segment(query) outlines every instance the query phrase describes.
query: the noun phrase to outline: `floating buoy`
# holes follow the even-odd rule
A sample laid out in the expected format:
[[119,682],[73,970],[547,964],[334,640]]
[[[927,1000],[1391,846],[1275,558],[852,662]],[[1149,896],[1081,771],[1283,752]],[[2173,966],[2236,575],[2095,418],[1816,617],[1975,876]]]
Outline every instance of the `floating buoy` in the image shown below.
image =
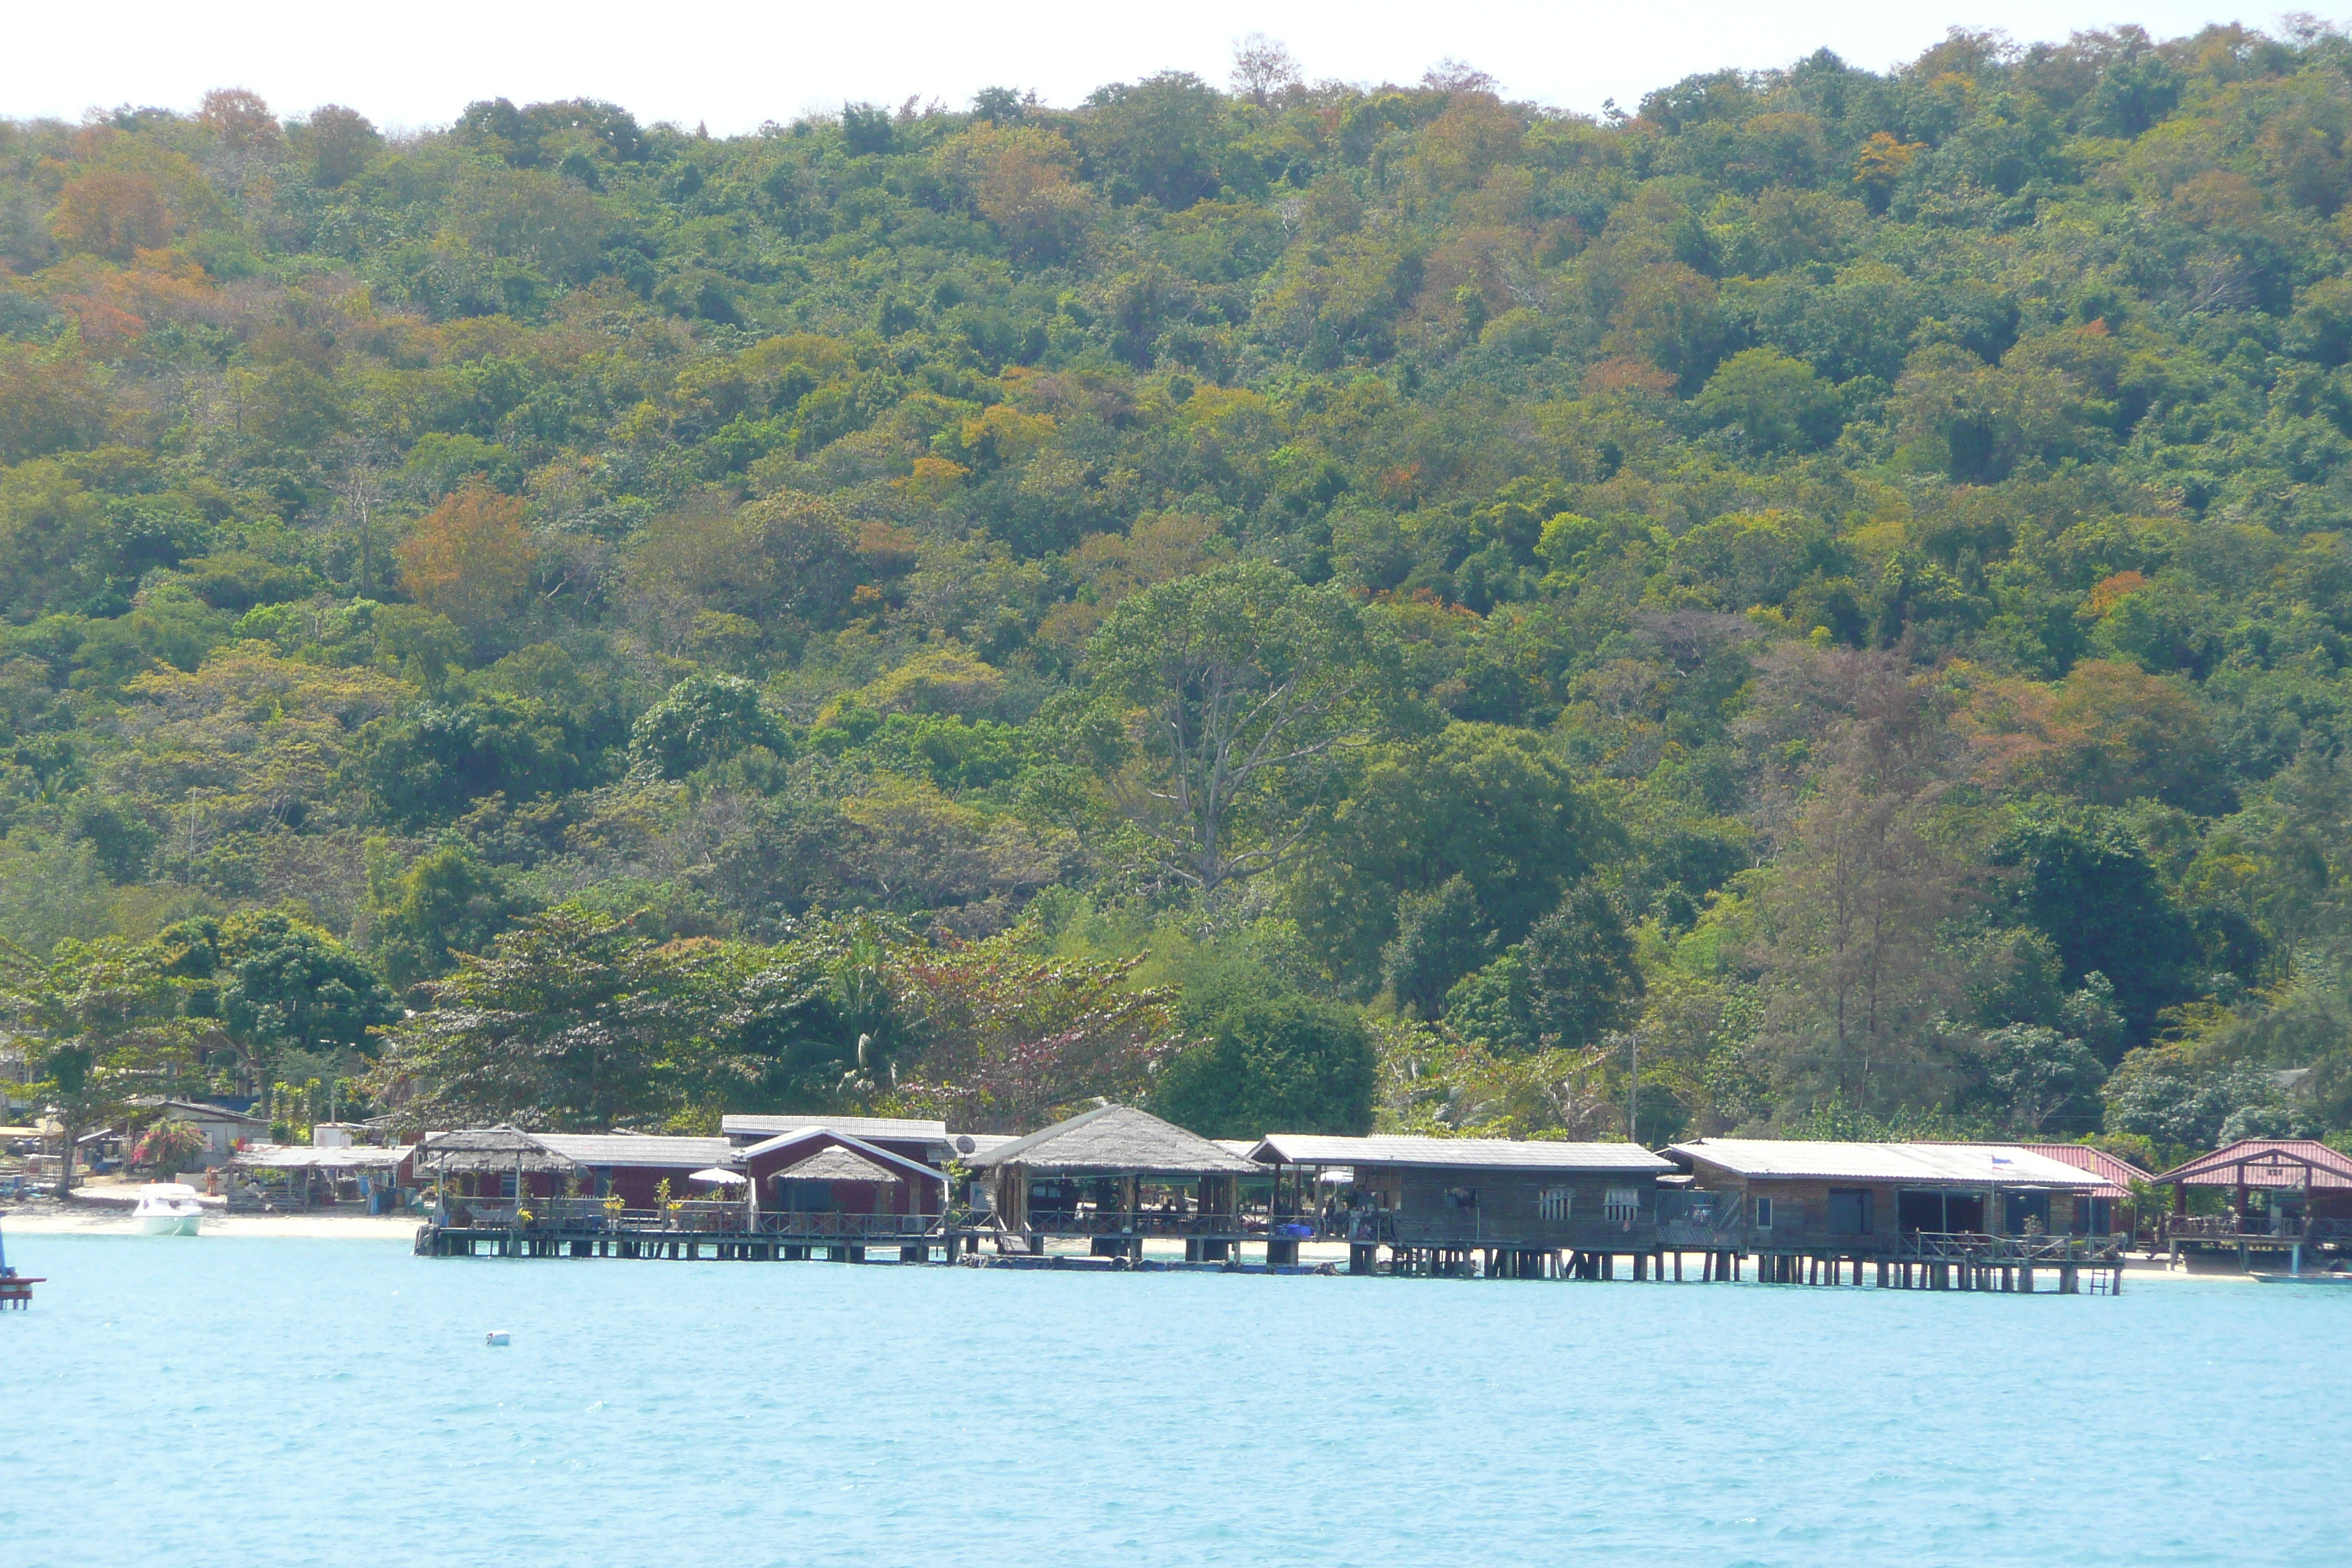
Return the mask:
[[486,1335],[486,1344],[494,1347],[504,1347],[510,1344],[510,1333],[506,1331],[489,1331]]

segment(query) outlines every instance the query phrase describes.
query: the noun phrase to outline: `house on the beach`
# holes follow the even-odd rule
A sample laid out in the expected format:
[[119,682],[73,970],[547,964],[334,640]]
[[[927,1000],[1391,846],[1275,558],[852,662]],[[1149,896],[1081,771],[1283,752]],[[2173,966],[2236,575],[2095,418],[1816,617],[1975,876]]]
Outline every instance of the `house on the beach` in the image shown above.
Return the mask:
[[143,1097],[131,1100],[128,1121],[134,1127],[152,1124],[155,1121],[170,1121],[192,1125],[205,1139],[205,1150],[190,1168],[210,1168],[226,1163],[240,1144],[259,1144],[269,1141],[270,1125],[267,1118],[209,1102],[162,1097]]
[[333,1143],[304,1145],[257,1144],[237,1151],[208,1185],[217,1184],[230,1212],[299,1212],[350,1204],[375,1215],[394,1213],[416,1185],[413,1146]]
[[1658,1179],[1675,1171],[1674,1163],[1634,1144],[1381,1135],[1358,1137],[1273,1132],[1256,1142],[1250,1157],[1276,1173],[1276,1212],[1308,1216],[1319,1237],[1349,1241],[1351,1272],[1371,1272],[1379,1247],[1387,1246],[1398,1272],[1457,1272],[1476,1255],[1489,1274],[1538,1277],[1561,1259],[1571,1272],[1606,1277],[1619,1255],[1630,1258],[1638,1279],[1656,1247]]
[[[2170,1211],[2165,1220],[2165,1238],[2174,1257],[2193,1269],[2282,1264],[2297,1273],[2308,1263],[2339,1263],[2352,1254],[2352,1157],[2314,1139],[2247,1139],[2185,1163],[2153,1178],[2156,1184],[2171,1188]],[[2205,1194],[2208,1205],[2192,1205],[2192,1194]]]
[[1668,1244],[1718,1237],[1723,1251],[1850,1258],[1882,1256],[1903,1250],[1905,1238],[1925,1235],[2003,1237],[2075,1234],[2098,1215],[2091,1201],[2112,1186],[2104,1175],[2018,1145],[1928,1142],[1854,1142],[1708,1138],[1671,1146],[1666,1153],[1693,1178],[1666,1230]]
[[2070,1235],[2132,1235],[2151,1217],[2137,1213],[2140,1201],[2135,1186],[2144,1187],[2153,1181],[2151,1174],[2137,1165],[2103,1149],[2081,1143],[2028,1143],[2021,1146],[2032,1152],[2067,1163],[2099,1177],[2104,1185],[2077,1194]]
[[728,1114],[721,1117],[721,1133],[740,1151],[785,1134],[821,1127],[854,1138],[911,1160],[943,1170],[958,1151],[943,1121],[921,1119],[798,1112],[794,1113]]

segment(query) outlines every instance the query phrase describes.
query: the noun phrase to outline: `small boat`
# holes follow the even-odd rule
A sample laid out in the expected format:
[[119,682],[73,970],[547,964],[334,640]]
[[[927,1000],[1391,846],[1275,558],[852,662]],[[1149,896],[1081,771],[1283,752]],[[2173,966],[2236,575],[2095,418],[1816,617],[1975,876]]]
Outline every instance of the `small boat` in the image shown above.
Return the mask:
[[143,1189],[132,1215],[139,1235],[197,1237],[204,1210],[193,1187],[181,1184],[153,1184]]
[[2262,1283],[2352,1285],[2352,1271],[2334,1270],[2315,1270],[2310,1272],[2295,1273],[2274,1271],[2250,1271],[2252,1278]]

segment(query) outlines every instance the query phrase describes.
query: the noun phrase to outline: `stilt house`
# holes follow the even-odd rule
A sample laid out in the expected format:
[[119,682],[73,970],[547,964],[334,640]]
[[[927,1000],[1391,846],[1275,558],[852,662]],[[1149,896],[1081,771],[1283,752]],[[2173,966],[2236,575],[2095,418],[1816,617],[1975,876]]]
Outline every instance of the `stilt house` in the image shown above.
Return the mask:
[[1224,1259],[1244,1233],[1237,1202],[1237,1183],[1260,1168],[1220,1145],[1135,1108],[1113,1105],[1097,1108],[1020,1138],[963,1157],[971,1167],[992,1177],[994,1213],[1007,1248],[1037,1251],[1047,1237],[1088,1237],[1096,1255],[1139,1257],[1146,1236],[1184,1237],[1192,1260]]
[[1928,1235],[2014,1237],[2035,1233],[2063,1236],[2074,1233],[2078,1207],[2109,1185],[2101,1176],[2017,1145],[1704,1139],[1672,1146],[1667,1153],[1693,1175],[1691,1188],[1668,1207],[1665,1244],[1735,1253],[1790,1253],[1852,1257],[1888,1256],[1905,1248],[1906,1237]]
[[809,1126],[786,1131],[736,1151],[734,1160],[749,1179],[760,1231],[800,1240],[855,1239],[921,1237],[936,1227],[944,1211],[948,1180],[944,1172],[885,1146],[829,1126]]
[[712,1197],[712,1194],[688,1180],[694,1172],[726,1165],[735,1150],[724,1137],[679,1137],[618,1133],[535,1133],[541,1145],[573,1163],[582,1172],[580,1197],[620,1199],[625,1209],[652,1210],[660,1205],[662,1183],[667,1182],[671,1201]]
[[2087,1144],[2023,1144],[2028,1151],[2070,1164],[2100,1177],[2105,1185],[2087,1194],[2077,1194],[2071,1235],[2129,1235],[2152,1217],[2137,1212],[2141,1201],[2134,1184],[2144,1186],[2154,1181],[2149,1173],[2115,1154]]
[[771,1114],[728,1114],[721,1117],[721,1131],[741,1150],[784,1134],[821,1127],[863,1141],[898,1155],[941,1169],[955,1154],[954,1142],[942,1121],[923,1119],[872,1117],[820,1113],[778,1113]]
[[1276,1211],[1311,1215],[1319,1237],[1402,1249],[1510,1253],[1647,1254],[1654,1249],[1658,1180],[1677,1167],[1636,1144],[1396,1136],[1349,1137],[1278,1133],[1266,1135],[1253,1150],[1254,1160],[1276,1171]]
[[[2172,1188],[2171,1212],[2165,1220],[2165,1237],[2174,1254],[2193,1268],[2202,1266],[2248,1268],[2284,1264],[2288,1272],[2301,1273],[2307,1264],[2340,1268],[2352,1254],[2352,1157],[2315,1140],[2244,1139],[2158,1175],[2155,1183]],[[2219,1213],[2191,1214],[2190,1194],[2200,1189],[2220,1200]]]

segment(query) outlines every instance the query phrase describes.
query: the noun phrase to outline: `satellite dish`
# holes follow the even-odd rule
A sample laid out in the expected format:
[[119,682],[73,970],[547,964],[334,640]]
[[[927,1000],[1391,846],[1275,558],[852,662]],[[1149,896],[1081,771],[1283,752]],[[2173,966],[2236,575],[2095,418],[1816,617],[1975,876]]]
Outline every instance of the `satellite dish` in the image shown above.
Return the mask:
[[976,1151],[976,1143],[972,1137],[968,1135],[958,1135],[955,1141],[955,1147],[959,1153],[968,1154]]

